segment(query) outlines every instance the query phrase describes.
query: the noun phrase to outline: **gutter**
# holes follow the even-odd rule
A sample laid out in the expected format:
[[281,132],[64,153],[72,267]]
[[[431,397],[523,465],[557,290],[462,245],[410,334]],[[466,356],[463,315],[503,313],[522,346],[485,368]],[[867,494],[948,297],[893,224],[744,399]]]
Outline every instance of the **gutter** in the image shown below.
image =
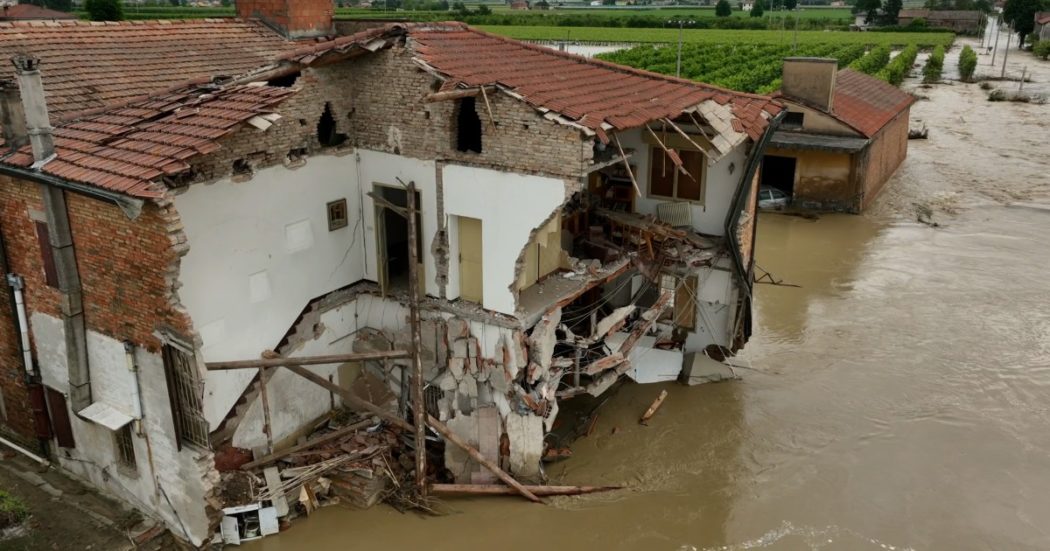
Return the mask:
[[0,175],[8,176],[37,183],[59,188],[113,203],[119,207],[129,219],[134,220],[140,215],[144,203],[142,199],[133,198],[121,193],[106,190],[66,180],[45,174],[35,170],[12,167],[8,165],[0,164]]

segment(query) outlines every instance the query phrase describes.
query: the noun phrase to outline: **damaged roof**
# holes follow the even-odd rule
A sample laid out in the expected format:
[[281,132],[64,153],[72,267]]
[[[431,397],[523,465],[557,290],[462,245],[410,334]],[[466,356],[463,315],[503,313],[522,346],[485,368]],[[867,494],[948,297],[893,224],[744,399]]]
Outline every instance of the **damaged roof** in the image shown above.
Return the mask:
[[843,69],[837,73],[831,114],[837,119],[855,129],[866,137],[871,138],[899,114],[908,108],[916,101],[915,97],[882,80],[851,69]]
[[[0,22],[0,51],[8,58],[15,52],[40,58],[48,108],[54,122],[67,119],[79,112],[127,102],[133,99],[167,91],[190,82],[206,82],[217,76],[239,75],[270,63],[282,53],[300,47],[260,23],[229,19],[199,19],[201,20],[102,22],[72,21],[30,21]],[[0,78],[12,78],[14,73],[12,65],[6,61],[0,64]]]
[[[175,176],[190,169],[188,162],[193,157],[210,153],[220,148],[218,140],[255,117],[266,117],[275,105],[295,91],[288,88],[254,85],[240,85],[216,90],[193,88],[159,95],[61,124],[54,129],[55,156],[38,168],[41,173],[73,182],[81,183],[139,198],[156,198],[164,195],[164,185],[155,183],[158,178]],[[2,164],[29,169],[34,163],[31,147],[27,146],[0,160]],[[269,120],[265,118],[257,124],[268,127]]]
[[782,108],[769,97],[732,91],[693,81],[671,77],[563,52],[487,33],[458,22],[394,24],[317,44],[286,54],[285,58],[307,64],[328,53],[350,51],[356,48],[379,49],[382,40],[407,34],[409,46],[417,53],[417,61],[446,80],[445,89],[496,85],[541,111],[558,115],[596,134],[605,142],[609,131],[632,129],[665,118],[673,118],[709,100],[730,110],[725,130],[745,134],[757,142],[770,121]]

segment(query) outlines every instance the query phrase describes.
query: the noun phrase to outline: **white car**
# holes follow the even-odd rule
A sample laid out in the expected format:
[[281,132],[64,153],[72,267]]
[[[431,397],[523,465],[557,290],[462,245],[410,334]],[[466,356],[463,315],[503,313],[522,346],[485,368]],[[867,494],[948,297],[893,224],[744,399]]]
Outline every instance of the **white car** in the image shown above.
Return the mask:
[[777,210],[785,208],[790,204],[791,198],[786,193],[779,189],[767,186],[762,186],[759,191],[758,206],[761,209],[772,209]]

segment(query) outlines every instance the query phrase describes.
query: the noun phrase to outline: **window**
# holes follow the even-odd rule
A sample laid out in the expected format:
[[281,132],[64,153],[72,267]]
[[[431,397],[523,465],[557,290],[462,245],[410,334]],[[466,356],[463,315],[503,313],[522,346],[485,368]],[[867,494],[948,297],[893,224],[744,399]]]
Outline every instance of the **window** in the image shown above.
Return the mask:
[[457,100],[455,110],[455,133],[454,137],[456,149],[461,152],[469,152],[482,153],[482,124],[476,109],[476,98],[467,97]]
[[321,146],[328,147],[340,145],[347,140],[347,135],[337,132],[337,127],[331,104],[331,102],[325,103],[325,108],[317,124],[317,137]]
[[132,428],[130,422],[114,432],[114,440],[117,460],[119,465],[126,468],[133,469],[137,468],[134,449]]
[[178,449],[181,449],[184,442],[204,448],[208,448],[208,424],[202,413],[202,402],[195,361],[192,355],[169,344],[163,347],[163,362],[168,384],[168,390]]
[[789,111],[782,122],[781,126],[785,128],[794,129],[802,129],[804,122],[804,113],[798,112],[791,112]]
[[347,202],[345,198],[334,201],[328,202],[327,207],[328,227],[329,231],[334,231],[348,226]]
[[703,184],[705,177],[705,162],[704,155],[698,151],[682,149],[676,150],[685,168],[689,173],[689,177],[677,170],[672,160],[662,148],[653,147],[651,151],[649,194],[653,196],[672,198],[703,203],[704,193]]
[[47,285],[56,289],[60,287],[54,255],[53,249],[50,243],[49,231],[49,227],[47,223],[38,221],[35,224],[39,247],[40,247],[45,280]]

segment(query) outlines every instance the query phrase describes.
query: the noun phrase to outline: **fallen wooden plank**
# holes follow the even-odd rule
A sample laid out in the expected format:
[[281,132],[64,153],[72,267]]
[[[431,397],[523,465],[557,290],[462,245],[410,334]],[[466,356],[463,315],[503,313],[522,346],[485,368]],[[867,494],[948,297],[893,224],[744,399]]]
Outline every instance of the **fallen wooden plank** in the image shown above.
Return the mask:
[[270,464],[277,460],[297,452],[310,449],[372,425],[373,421],[369,419],[336,430],[316,438],[278,452],[273,453],[242,465],[241,469],[248,470],[260,466]]
[[271,367],[279,367],[333,364],[349,362],[404,358],[409,357],[409,352],[401,350],[392,350],[361,353],[319,356],[264,358],[245,360],[221,362],[210,362],[205,364],[208,370],[222,370]]
[[[335,384],[301,366],[295,365],[282,366],[314,383],[337,394],[353,408],[366,410],[395,425],[411,432],[414,427],[409,423],[379,407],[358,397],[354,393]],[[427,422],[431,427],[448,441],[461,448],[476,461],[497,476],[501,481],[514,488],[523,496],[531,501],[541,503],[542,501],[495,464],[483,456],[474,448],[465,442],[453,433],[442,423],[432,416],[427,415]]]
[[662,390],[658,397],[654,401],[639,420],[640,424],[647,425],[649,420],[654,416],[656,412],[662,405],[668,394],[667,390]]
[[[430,488],[432,492],[443,494],[499,495],[512,495],[516,493],[514,489],[506,486],[479,484],[431,484]],[[526,485],[526,489],[538,496],[579,495],[622,489],[622,486],[556,486]]]
[[[271,500],[277,512],[277,517],[283,517],[288,515],[289,511],[289,506],[286,498],[283,493],[277,493],[271,496]],[[264,476],[268,488],[277,488],[281,487],[280,473],[277,467],[269,467],[264,470]]]

